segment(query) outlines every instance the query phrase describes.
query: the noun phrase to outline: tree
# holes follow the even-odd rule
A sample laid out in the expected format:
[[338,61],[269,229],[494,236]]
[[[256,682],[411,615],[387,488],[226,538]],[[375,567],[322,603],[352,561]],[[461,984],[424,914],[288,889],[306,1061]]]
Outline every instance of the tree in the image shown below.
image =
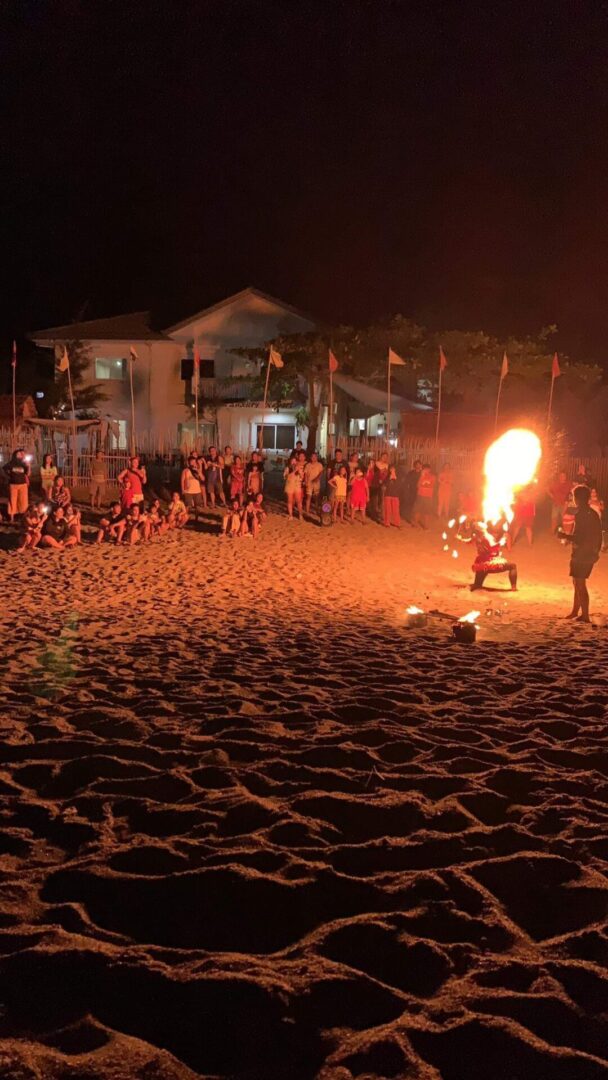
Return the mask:
[[[70,375],[75,408],[77,411],[94,410],[98,404],[106,400],[108,396],[99,383],[90,383],[89,378],[93,363],[89,347],[77,340],[65,342],[70,364]],[[58,366],[63,350],[63,344],[56,358],[54,382],[48,391],[49,411],[54,412],[71,409],[67,372],[59,372]]]

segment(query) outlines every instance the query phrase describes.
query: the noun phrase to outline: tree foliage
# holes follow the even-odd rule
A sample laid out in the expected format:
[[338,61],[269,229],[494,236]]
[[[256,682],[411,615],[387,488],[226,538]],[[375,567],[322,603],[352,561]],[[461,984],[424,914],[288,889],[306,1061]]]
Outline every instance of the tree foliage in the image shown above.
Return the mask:
[[[65,343],[70,363],[70,373],[75,409],[79,411],[94,410],[96,406],[108,398],[100,383],[90,383],[90,374],[93,367],[93,361],[89,347],[79,341],[75,340]],[[60,356],[56,357],[54,382],[47,393],[50,409],[55,412],[71,409],[67,372],[60,372],[58,368]]]

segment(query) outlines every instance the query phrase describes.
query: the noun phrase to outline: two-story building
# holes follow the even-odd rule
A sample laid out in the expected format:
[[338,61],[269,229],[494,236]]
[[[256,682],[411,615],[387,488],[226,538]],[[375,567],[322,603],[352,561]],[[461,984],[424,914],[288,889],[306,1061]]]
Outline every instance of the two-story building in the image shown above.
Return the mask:
[[[136,353],[132,368],[136,439],[147,432],[155,432],[166,447],[183,445],[194,441],[193,353],[196,345],[201,359],[199,387],[199,435],[204,446],[213,441],[244,450],[256,446],[264,414],[259,389],[259,363],[232,353],[235,348],[257,348],[280,335],[309,332],[317,328],[314,321],[296,308],[250,287],[160,332],[152,327],[148,311],[59,326],[33,332],[30,337],[40,347],[53,349],[58,361],[67,342],[79,342],[89,359],[84,378],[88,384],[99,384],[106,398],[99,405],[100,413],[118,424],[120,446],[126,447],[130,441],[131,409],[130,381],[131,349]],[[280,411],[267,412],[264,418],[264,444],[268,450],[289,450],[295,445],[298,401],[282,402]],[[253,387],[259,391],[251,401]]]

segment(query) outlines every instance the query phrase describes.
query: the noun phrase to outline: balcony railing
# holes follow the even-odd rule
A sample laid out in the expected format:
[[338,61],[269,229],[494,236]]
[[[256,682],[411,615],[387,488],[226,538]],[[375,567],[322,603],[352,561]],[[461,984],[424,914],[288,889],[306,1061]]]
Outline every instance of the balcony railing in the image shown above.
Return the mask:
[[201,378],[200,382],[199,393],[200,399],[205,400],[240,400],[242,401],[250,399],[252,386],[254,381],[248,379],[229,381],[231,380]]

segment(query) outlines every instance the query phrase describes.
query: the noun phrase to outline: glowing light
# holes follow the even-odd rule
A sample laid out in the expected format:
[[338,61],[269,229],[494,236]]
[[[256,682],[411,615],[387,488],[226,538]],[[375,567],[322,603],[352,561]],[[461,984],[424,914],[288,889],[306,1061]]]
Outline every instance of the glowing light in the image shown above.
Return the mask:
[[453,548],[452,553],[452,557],[456,559],[457,558],[459,557],[459,554],[457,550]]
[[449,552],[449,543],[448,545],[447,543],[443,545],[443,550],[447,552],[448,550]]
[[453,528],[456,522],[455,523],[455,519],[451,519],[448,523],[448,528],[451,529]]
[[538,438],[532,431],[525,429],[510,429],[491,444],[486,453],[484,463],[485,482],[483,504],[483,516],[486,523],[497,522],[503,517],[510,522],[513,517],[513,508],[516,492],[533,481],[541,458],[541,445]]
[[461,524],[463,523],[467,520],[467,516],[463,514],[463,515],[460,516],[458,520],[460,525]]
[[442,534],[442,538],[443,540],[447,540],[447,532],[443,532]]
[[31,463],[33,459],[33,455],[29,454],[26,454],[25,457],[25,461],[29,463]]
[[423,614],[423,610],[414,605],[410,605],[406,610],[406,613],[410,615]]
[[460,618],[457,622],[464,623],[470,623],[474,624],[480,615],[480,611],[471,611]]

